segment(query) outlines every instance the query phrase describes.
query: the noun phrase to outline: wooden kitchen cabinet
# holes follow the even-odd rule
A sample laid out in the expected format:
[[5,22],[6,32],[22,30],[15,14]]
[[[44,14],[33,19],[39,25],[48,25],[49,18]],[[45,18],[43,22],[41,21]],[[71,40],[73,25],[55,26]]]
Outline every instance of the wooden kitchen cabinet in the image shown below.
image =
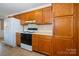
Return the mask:
[[52,40],[51,36],[49,36],[39,35],[38,46],[38,51],[47,55],[51,55],[51,38]]
[[24,13],[20,15],[22,17],[20,18],[22,23],[25,24],[26,24],[26,21],[30,21],[35,20],[34,16],[34,12],[32,11],[30,12]]
[[47,7],[37,10],[35,10],[35,19],[37,24],[52,24],[51,13],[52,10],[50,5],[49,7]]
[[54,21],[55,24],[54,27],[55,25],[54,30],[55,28],[54,33],[55,38],[56,37],[69,38],[73,38],[73,16],[66,16],[62,17],[58,17],[54,18],[55,20],[54,19],[55,23]]
[[30,21],[35,20],[34,13],[34,11],[30,11],[32,12],[28,12],[20,14],[13,16],[14,17],[20,20],[21,22],[21,24],[25,24],[27,22],[25,21]]
[[73,15],[73,4],[69,3],[54,3],[53,5],[53,9],[54,17],[59,16],[64,16],[69,15]]
[[37,24],[43,24],[43,16],[42,9],[37,10],[33,11],[35,12],[34,16],[35,14],[35,19]]
[[37,24],[52,24],[51,13],[52,10],[50,5],[49,7],[47,7],[37,10],[35,10],[35,19]]
[[51,16],[52,12],[51,14],[52,10],[51,6],[48,7],[44,8],[43,9],[43,23],[46,24],[52,24],[52,18],[51,20],[52,16],[51,18],[52,14]]
[[52,24],[52,20],[51,17],[52,19],[51,14],[52,9],[50,5],[49,7],[47,7],[39,9],[33,11],[27,12],[13,16],[14,17],[20,20],[21,20],[21,24],[25,24],[27,22],[25,21],[30,21],[35,20],[36,22],[36,24]]
[[23,23],[24,25],[25,19],[25,15],[23,14],[17,14],[19,15],[14,15],[13,17],[20,20],[22,25]]
[[74,4],[72,4],[68,3],[70,4],[66,3],[68,4],[62,3],[64,4],[58,3],[59,4],[56,3],[54,4],[52,4],[52,12],[53,16],[52,17],[54,21],[53,24],[54,22],[53,31],[52,45],[52,49],[51,52],[52,50],[52,55],[59,56],[67,56],[65,55],[70,56],[78,55],[77,54],[77,26],[76,28],[77,24],[76,26],[77,22],[77,7],[76,6],[78,5]]
[[[78,37],[77,44],[78,42],[77,49],[78,47],[77,52],[78,54],[77,55],[79,56],[79,4],[77,4],[78,6],[77,5],[78,10],[77,8],[77,14],[78,12],[76,19],[78,20],[76,24],[78,25]],[[76,36],[77,36],[77,35],[76,34]]]
[[30,11],[32,12],[28,12],[24,13],[26,18],[25,17],[25,21],[30,21],[35,20],[34,15],[34,11]]
[[76,42],[72,39],[66,39],[60,38],[56,38],[52,41],[54,41],[53,44],[54,46],[53,51],[54,51],[52,55],[57,56],[75,56],[76,54],[76,48],[75,44]]
[[27,19],[27,18],[24,13],[22,14],[20,14],[20,18],[21,24],[24,24],[26,19]]
[[51,41],[52,37],[50,36],[45,35],[47,36],[44,35],[37,35],[33,34],[32,39],[32,43],[33,51],[36,51],[47,55],[51,55]]
[[38,35],[33,34],[32,37],[32,50],[34,51],[38,51]]
[[30,21],[35,20],[37,24],[42,24],[43,22],[43,18],[42,9],[37,10],[33,11],[20,14],[13,16],[14,17],[20,20],[21,22],[21,24],[25,24],[27,22],[25,21]]
[[19,37],[21,37],[20,33],[16,33],[16,46],[20,46],[21,42],[21,38]]
[[35,18],[34,11],[30,11],[32,12],[28,12],[28,20],[33,21],[31,20],[35,20]]
[[[72,55],[70,56],[74,55],[72,56],[76,55],[76,42],[74,38],[73,39],[74,35],[74,25],[73,27],[74,23],[74,19],[73,16],[66,16],[62,17],[55,17],[54,20],[54,40],[51,40],[55,42],[51,44],[55,46],[54,47],[53,49],[54,49],[54,53],[51,55],[62,56],[63,54],[63,56],[67,55],[68,56]],[[53,52],[53,50],[51,51]]]

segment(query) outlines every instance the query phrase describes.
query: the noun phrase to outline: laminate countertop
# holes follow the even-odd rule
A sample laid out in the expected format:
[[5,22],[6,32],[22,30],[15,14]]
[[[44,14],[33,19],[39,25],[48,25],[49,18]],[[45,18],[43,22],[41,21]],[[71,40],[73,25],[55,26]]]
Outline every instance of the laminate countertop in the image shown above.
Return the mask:
[[37,31],[33,33],[25,32],[20,32],[23,33],[30,34],[34,34],[45,35],[52,36],[53,35],[52,32],[41,31]]
[[45,35],[52,36],[52,33],[46,32],[34,32],[36,33],[31,33],[34,34]]

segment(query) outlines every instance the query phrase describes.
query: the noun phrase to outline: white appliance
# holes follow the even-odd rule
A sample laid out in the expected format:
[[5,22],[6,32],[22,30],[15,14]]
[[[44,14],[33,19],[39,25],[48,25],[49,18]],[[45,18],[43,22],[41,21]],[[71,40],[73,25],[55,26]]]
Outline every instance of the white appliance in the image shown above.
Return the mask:
[[4,19],[4,43],[13,47],[16,47],[16,32],[20,32],[21,30],[20,31],[21,28],[20,21],[14,18],[6,18],[8,19]]
[[21,43],[21,48],[31,51],[32,51],[32,46],[25,44]]
[[30,33],[37,32],[38,28],[38,25],[34,23],[29,23],[28,25],[23,27],[23,30],[25,33],[28,32]]
[[31,23],[28,23],[27,27],[26,25],[27,28],[24,27],[24,31],[25,32],[21,33],[21,48],[31,51],[32,51],[32,33],[36,32],[38,27],[37,24],[33,23],[29,22]]

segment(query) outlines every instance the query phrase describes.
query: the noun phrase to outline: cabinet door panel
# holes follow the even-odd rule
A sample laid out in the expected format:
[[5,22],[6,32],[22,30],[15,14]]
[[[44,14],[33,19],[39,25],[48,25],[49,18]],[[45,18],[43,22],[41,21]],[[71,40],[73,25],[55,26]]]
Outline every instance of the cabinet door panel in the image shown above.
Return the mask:
[[35,20],[34,16],[34,12],[32,10],[31,12],[27,12],[26,15],[27,18],[26,21],[30,21]]
[[50,49],[51,47],[51,39],[43,38],[39,38],[38,44],[39,48],[39,52],[49,55],[51,55]]
[[77,13],[78,11],[78,17],[77,15],[78,19],[78,41],[77,39],[78,43],[77,41],[78,45],[77,47],[78,49],[78,53],[77,53],[79,57],[79,5],[78,3],[78,8]]
[[32,35],[32,50],[37,51],[38,51],[38,36],[36,35]]
[[73,39],[63,39],[57,38],[59,39],[55,39],[54,42],[54,55],[59,56],[63,56],[68,55],[66,56],[72,55],[76,55],[76,48],[75,43]]
[[21,23],[22,24],[24,24],[26,17],[25,19],[25,14],[21,14],[19,15]]
[[44,8],[43,9],[43,23],[48,24],[48,23],[52,23],[51,14],[51,9],[52,11],[51,7],[52,6]]
[[59,17],[55,18],[55,23],[54,36],[56,37],[69,38],[73,38],[73,16],[66,16],[64,17]]
[[55,17],[58,16],[62,16],[69,15],[73,15],[73,4],[69,3],[65,3],[67,4],[63,3],[62,4],[60,3],[56,3],[58,4],[53,4],[53,12]]
[[16,33],[16,45],[19,46],[20,46],[21,42],[20,33]]
[[37,10],[33,11],[35,12],[34,16],[35,14],[35,19],[37,24],[42,24],[43,23],[43,19],[42,15],[43,17],[42,13],[42,9]]

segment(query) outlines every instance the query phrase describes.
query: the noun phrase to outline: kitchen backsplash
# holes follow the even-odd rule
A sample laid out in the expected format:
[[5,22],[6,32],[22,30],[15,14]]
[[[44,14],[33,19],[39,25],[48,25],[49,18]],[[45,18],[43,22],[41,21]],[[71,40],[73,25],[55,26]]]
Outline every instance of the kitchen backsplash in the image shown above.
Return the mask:
[[[37,25],[38,31],[41,32],[51,32],[52,34],[52,24],[48,24],[50,25]],[[27,26],[26,24],[24,27],[24,31],[26,31],[28,27]]]
[[52,25],[39,25],[38,27],[38,31],[45,31],[48,32],[46,31],[51,32],[52,30]]

